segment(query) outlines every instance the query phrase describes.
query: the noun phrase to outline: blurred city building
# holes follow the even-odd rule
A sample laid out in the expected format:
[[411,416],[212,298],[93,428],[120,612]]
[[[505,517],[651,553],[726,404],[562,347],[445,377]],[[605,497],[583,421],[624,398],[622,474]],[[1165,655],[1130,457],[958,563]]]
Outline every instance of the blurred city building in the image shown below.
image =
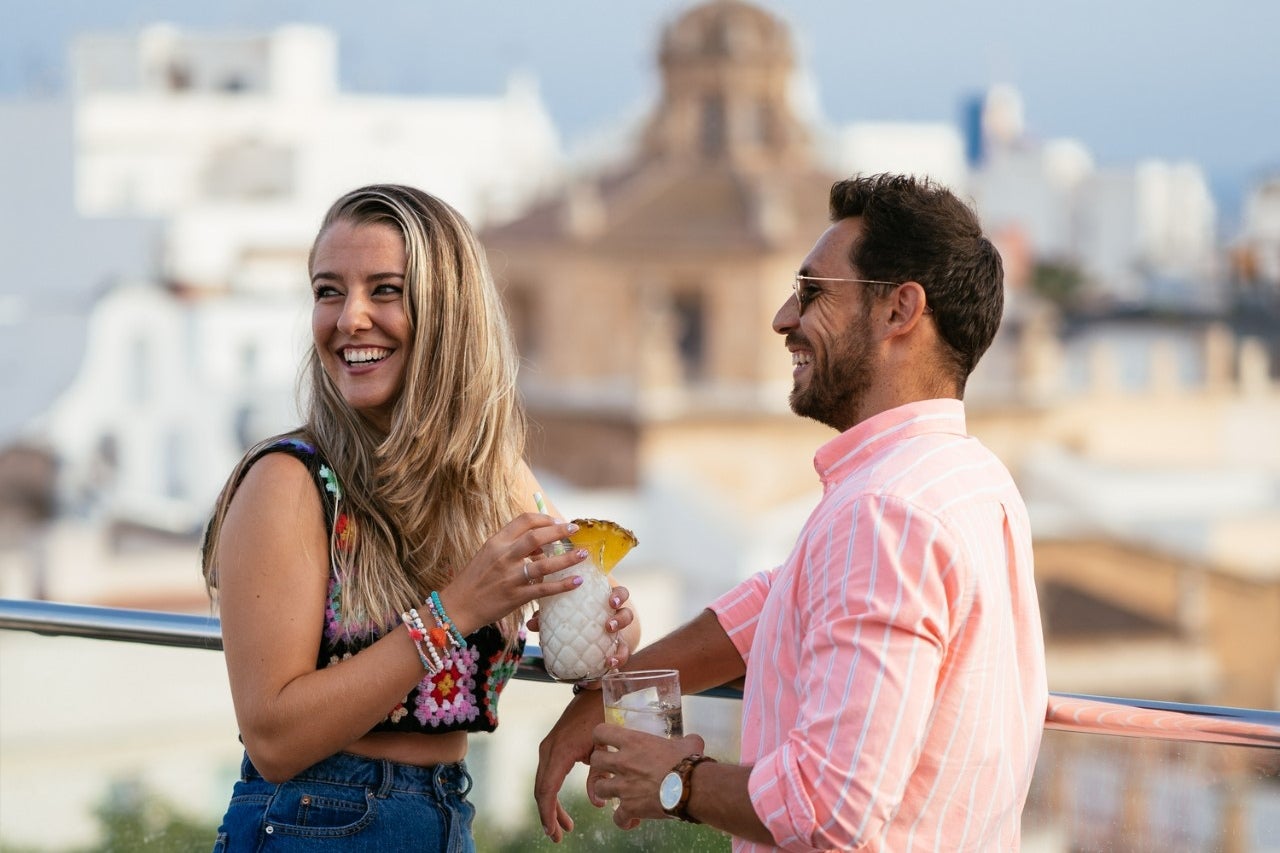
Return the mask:
[[1252,188],[1245,203],[1242,232],[1239,239],[1237,273],[1243,283],[1266,289],[1273,298],[1280,290],[1280,175],[1266,179]]
[[1075,139],[1036,140],[1025,128],[1021,95],[1009,85],[996,85],[966,115],[972,165],[971,192],[987,227],[995,234],[1024,243],[1037,262],[1073,266],[1083,275],[1083,295],[1095,302],[1137,304],[1156,302],[1178,308],[1209,306],[1223,308],[1223,292],[1213,286],[1218,280],[1217,210],[1203,172],[1195,163],[1146,160],[1130,168],[1098,168],[1085,144]]
[[[32,366],[20,379],[33,389],[0,422],[0,595],[172,609],[202,609],[195,539],[222,482],[247,443],[295,424],[294,379],[307,338],[306,252],[326,205],[343,190],[378,179],[419,185],[456,204],[482,231],[525,361],[521,382],[535,424],[529,453],[543,483],[566,514],[616,518],[636,530],[642,545],[618,571],[643,608],[646,636],[659,636],[740,578],[781,561],[820,493],[810,460],[830,431],[789,413],[790,358],[769,325],[801,260],[826,224],[826,192],[832,180],[860,170],[924,173],[973,199],[1006,260],[1007,319],[967,391],[969,428],[1011,467],[1031,506],[1053,689],[1273,708],[1280,700],[1280,459],[1275,315],[1231,313],[1238,292],[1280,293],[1280,184],[1254,187],[1228,264],[1216,238],[1217,215],[1198,166],[1153,161],[1101,170],[1082,141],[1033,138],[1017,90],[1001,85],[966,103],[962,123],[825,123],[804,99],[794,43],[785,21],[742,0],[714,0],[687,8],[663,31],[656,51],[661,95],[627,147],[602,168],[566,163],[535,86],[520,79],[495,98],[419,98],[342,93],[337,81],[333,34],[293,25],[264,35],[214,36],[155,25],[130,36],[85,36],[72,50],[74,89],[64,103],[0,103],[5,152],[0,169],[21,191],[0,204],[0,224],[40,238],[14,249],[19,281],[53,274],[69,282],[65,308],[51,313],[32,292],[0,296],[0,326],[25,348],[0,351]],[[537,741],[565,690],[507,717],[494,738],[478,739],[473,753],[482,815],[499,820],[525,789]],[[18,334],[39,312],[66,319],[57,354]],[[43,755],[7,739],[1,772],[37,773]],[[31,121],[52,144],[16,141],[19,123]],[[201,762],[235,762],[234,731],[221,754],[211,748]]]

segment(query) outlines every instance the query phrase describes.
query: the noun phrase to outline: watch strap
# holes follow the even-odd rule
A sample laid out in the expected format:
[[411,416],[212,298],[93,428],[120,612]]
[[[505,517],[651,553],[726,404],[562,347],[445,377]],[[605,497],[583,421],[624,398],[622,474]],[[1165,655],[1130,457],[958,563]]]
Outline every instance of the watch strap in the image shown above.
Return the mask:
[[699,820],[688,813],[688,804],[692,791],[691,780],[694,767],[701,763],[716,760],[709,756],[699,753],[693,753],[680,761],[671,771],[679,775],[681,782],[681,793],[678,802],[667,812],[672,816],[682,821],[698,824]]

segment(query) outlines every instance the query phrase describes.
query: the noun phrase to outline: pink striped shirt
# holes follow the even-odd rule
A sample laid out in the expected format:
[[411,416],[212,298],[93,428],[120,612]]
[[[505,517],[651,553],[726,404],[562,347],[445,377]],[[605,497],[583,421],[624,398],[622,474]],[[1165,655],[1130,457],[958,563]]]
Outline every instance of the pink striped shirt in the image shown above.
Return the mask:
[[[1020,817],[1038,751],[1048,698],[1042,637],[1026,508],[1009,474],[996,457],[966,432],[963,405],[949,398],[912,404],[875,415],[820,448],[814,460],[825,491],[784,566],[754,576],[713,602],[712,609],[746,662],[741,761],[753,766],[748,787],[755,810],[782,850],[953,851],[1017,850],[1020,842]],[[735,851],[771,849],[735,838]]]

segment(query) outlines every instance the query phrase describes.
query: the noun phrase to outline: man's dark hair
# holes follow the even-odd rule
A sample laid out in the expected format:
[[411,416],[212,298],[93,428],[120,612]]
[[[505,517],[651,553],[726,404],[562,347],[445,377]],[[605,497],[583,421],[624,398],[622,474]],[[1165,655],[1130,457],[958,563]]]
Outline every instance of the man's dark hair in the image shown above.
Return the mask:
[[830,190],[830,215],[833,222],[852,217],[862,217],[862,234],[853,246],[850,260],[858,275],[877,280],[899,282],[914,281],[922,285],[947,352],[947,366],[961,392],[969,375],[990,345],[999,326],[1003,310],[1003,267],[999,253],[984,234],[973,210],[945,188],[929,180],[900,175],[880,174],[855,177],[835,183]]

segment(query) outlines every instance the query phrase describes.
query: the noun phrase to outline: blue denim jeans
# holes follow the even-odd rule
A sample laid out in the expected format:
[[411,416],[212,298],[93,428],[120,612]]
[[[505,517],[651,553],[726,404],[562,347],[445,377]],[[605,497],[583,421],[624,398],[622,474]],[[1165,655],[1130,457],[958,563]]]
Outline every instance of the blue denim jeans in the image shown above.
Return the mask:
[[280,785],[264,780],[246,755],[214,848],[213,853],[288,853],[292,851],[342,851],[346,853],[475,853],[472,829],[474,806],[465,798],[473,783],[463,763],[421,767],[341,753],[316,764]]

